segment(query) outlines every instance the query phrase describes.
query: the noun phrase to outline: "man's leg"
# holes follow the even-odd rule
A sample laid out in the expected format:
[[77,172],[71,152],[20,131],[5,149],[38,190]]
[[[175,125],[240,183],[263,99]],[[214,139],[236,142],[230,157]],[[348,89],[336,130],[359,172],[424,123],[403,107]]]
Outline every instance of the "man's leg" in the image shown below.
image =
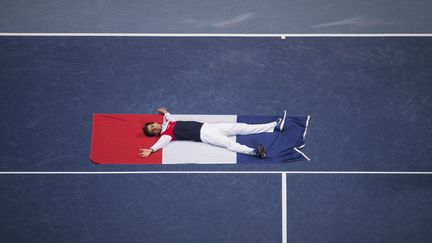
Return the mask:
[[257,124],[235,123],[209,123],[208,125],[215,129],[221,131],[224,135],[228,136],[243,135],[247,135],[263,133],[270,133],[274,132],[277,122],[270,122],[272,123],[261,124]]
[[209,125],[219,130],[227,136],[243,135],[247,135],[263,133],[271,133],[277,131],[282,131],[283,129],[286,117],[286,111],[285,109],[283,116],[278,119],[277,121],[264,124],[257,124],[235,123],[209,123]]
[[207,124],[204,124],[201,130],[201,138],[202,142],[213,145],[225,148],[232,151],[245,154],[251,155],[255,155],[254,149],[249,147],[248,146],[237,143],[229,138],[219,129],[211,125],[206,123]]

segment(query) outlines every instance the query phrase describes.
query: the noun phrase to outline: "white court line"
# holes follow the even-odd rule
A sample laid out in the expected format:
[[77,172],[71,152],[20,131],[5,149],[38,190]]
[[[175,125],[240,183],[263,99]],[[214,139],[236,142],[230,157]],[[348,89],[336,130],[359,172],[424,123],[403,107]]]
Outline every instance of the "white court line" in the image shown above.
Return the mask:
[[287,173],[282,173],[282,194],[281,192],[282,198],[282,243],[287,243]]
[[416,171],[353,171],[0,171],[0,175],[102,175],[125,174],[284,174],[282,173],[291,174],[344,174],[351,175],[355,174],[362,175],[372,175],[376,174],[381,175],[432,175],[432,170],[431,172],[427,171],[424,172]]
[[375,33],[353,34],[332,33],[302,34],[279,33],[277,34],[247,34],[235,33],[231,34],[227,33],[35,33],[27,33],[1,32],[0,36],[44,36],[51,37],[49,36],[82,37],[276,37],[284,39],[286,38],[305,37],[432,37],[432,33]]

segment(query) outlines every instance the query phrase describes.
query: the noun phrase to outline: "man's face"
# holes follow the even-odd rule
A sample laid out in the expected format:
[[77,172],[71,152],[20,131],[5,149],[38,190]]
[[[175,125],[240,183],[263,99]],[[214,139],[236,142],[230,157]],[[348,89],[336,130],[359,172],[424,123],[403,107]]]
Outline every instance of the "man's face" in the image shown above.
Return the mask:
[[159,135],[161,131],[161,125],[157,123],[153,123],[153,124],[148,125],[148,129],[151,134],[155,135]]

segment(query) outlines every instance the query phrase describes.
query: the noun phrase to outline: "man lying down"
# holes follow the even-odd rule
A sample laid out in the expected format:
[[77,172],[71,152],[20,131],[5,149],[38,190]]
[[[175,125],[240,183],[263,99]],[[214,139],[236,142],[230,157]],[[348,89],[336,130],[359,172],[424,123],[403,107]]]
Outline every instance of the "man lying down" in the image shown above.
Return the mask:
[[184,140],[200,142],[225,148],[232,151],[257,157],[263,159],[266,157],[266,152],[264,146],[261,144],[255,148],[251,148],[245,145],[240,144],[230,139],[229,136],[246,135],[265,133],[282,132],[286,117],[286,111],[284,111],[284,115],[276,121],[270,123],[262,124],[228,123],[204,123],[193,121],[176,121],[168,111],[164,108],[159,108],[159,112],[164,116],[164,120],[163,124],[152,122],[146,123],[143,128],[143,133],[149,137],[159,136],[160,137],[156,143],[149,148],[140,149],[139,157],[147,157],[158,150],[162,148],[172,141],[179,140]]

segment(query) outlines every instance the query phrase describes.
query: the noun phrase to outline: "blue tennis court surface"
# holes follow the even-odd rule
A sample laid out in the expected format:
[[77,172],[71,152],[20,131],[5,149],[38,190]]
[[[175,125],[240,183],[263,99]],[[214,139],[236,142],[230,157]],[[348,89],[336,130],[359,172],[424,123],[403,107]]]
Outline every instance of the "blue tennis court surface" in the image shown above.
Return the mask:
[[[252,1],[187,2],[147,1],[80,1],[69,2],[47,0],[37,3],[0,2],[0,242],[118,242],[185,243],[218,242],[230,243],[401,242],[430,243],[432,220],[432,74],[431,3],[422,0],[408,3],[385,0],[363,2],[335,0],[327,3],[304,1],[271,1],[264,3]],[[287,110],[289,116],[311,116],[304,152],[312,161],[277,164],[198,165],[97,165],[89,162],[92,113],[148,114],[160,107],[166,107],[174,114],[235,114],[241,116],[276,116]],[[374,34],[368,37],[356,37],[349,34]],[[317,36],[309,38],[299,34],[311,34]]]
[[0,176],[0,192],[3,196],[0,222],[2,227],[1,242],[177,242],[281,242],[281,203],[280,198],[281,188],[279,175],[236,175],[216,174],[152,175],[27,175],[23,176],[5,175]]
[[429,242],[429,232],[432,214],[430,210],[431,198],[431,175],[387,174],[318,174],[288,173],[283,181],[278,173],[228,173],[204,174],[189,173],[179,174],[25,174],[1,175],[0,192],[4,196],[1,209],[2,241],[7,242],[93,242],[97,241],[112,242],[126,241],[131,242],[307,242],[406,242],[412,240],[416,242]]
[[372,0],[360,2],[353,0],[334,0],[325,2],[305,0],[268,0],[265,4],[261,1],[224,0],[214,1],[187,1],[127,0],[122,1],[108,0],[77,0],[70,2],[64,2],[53,0],[45,0],[34,3],[19,1],[0,1],[0,32],[51,32],[120,33],[295,33],[432,33],[431,28],[432,17],[430,13],[432,9],[430,1],[426,0],[417,0],[412,2],[385,0]]
[[432,218],[430,207],[432,200],[432,179],[431,175],[337,175],[333,174],[321,175],[288,175],[288,242],[430,242],[429,232]]
[[[291,38],[283,40],[279,38],[143,38],[121,37],[4,37],[0,39],[1,57],[0,95],[5,102],[1,102],[2,132],[0,169],[5,170],[98,170],[102,169],[127,170],[139,167],[96,167],[88,162],[92,113],[152,113],[160,106],[165,106],[174,114],[209,114],[276,115],[286,109],[289,115],[298,116],[312,115],[311,122],[304,151],[315,163],[292,163],[289,168],[295,170],[431,171],[432,166],[430,162],[432,138],[430,124],[432,117],[431,112],[432,43],[430,38]],[[181,166],[168,169],[214,169],[206,166]],[[215,169],[263,169],[255,166],[229,167]],[[285,170],[287,165],[268,165],[265,169]],[[160,169],[158,166],[138,169]]]

